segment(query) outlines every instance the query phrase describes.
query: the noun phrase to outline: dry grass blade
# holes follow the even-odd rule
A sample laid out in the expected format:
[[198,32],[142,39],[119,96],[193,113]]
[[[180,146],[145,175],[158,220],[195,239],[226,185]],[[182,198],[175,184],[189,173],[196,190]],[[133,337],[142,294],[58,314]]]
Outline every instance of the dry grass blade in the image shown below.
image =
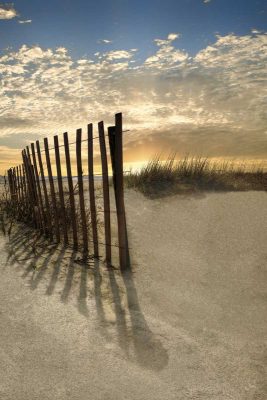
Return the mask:
[[202,190],[211,191],[215,190],[221,191],[267,190],[267,174],[260,165],[255,165],[249,166],[245,163],[237,163],[225,161],[220,162],[216,161],[212,161],[207,158],[199,157],[186,157],[176,162],[175,155],[171,155],[166,161],[161,161],[159,155],[153,159],[138,172],[132,172],[124,177],[125,181],[126,187],[135,189],[150,197],[155,197],[190,191]]

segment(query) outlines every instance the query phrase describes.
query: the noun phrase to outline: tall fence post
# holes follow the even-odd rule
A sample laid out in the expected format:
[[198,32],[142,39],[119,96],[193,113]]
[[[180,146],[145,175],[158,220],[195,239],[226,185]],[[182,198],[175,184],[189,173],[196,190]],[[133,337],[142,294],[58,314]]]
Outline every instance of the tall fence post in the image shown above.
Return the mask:
[[70,207],[71,217],[73,236],[73,246],[76,251],[78,247],[77,221],[76,223],[76,212],[75,201],[73,183],[71,165],[69,147],[68,133],[66,132],[63,134],[64,138],[64,144],[65,152],[66,166],[68,183],[69,191],[69,195]]
[[59,148],[58,136],[56,135],[55,134],[54,139],[55,156],[56,162],[57,175],[58,185],[59,194],[60,206],[60,212],[59,212],[62,225],[63,225],[63,231],[64,243],[68,245],[68,239],[67,224],[66,213],[64,195],[62,178],[61,165],[60,157]]
[[37,226],[37,219],[35,205],[35,195],[31,177],[30,170],[30,166],[29,161],[27,157],[26,152],[24,149],[22,152],[22,156],[23,160],[25,173],[27,184],[27,195],[29,202],[31,214],[30,214],[33,218],[34,225]]
[[120,268],[123,270],[127,269],[128,265],[128,244],[126,222],[125,210],[124,197],[124,189],[123,166],[123,140],[122,136],[123,132],[122,127],[122,113],[115,114],[115,136],[113,133],[112,146],[113,151],[114,175],[114,187],[116,199],[116,207],[118,227],[119,254],[120,264]]
[[23,182],[22,175],[21,165],[19,165],[18,169],[18,173],[20,185],[20,191],[21,197],[22,207],[23,215],[25,212],[25,204],[26,206],[25,201],[24,190],[24,186]]
[[44,195],[45,209],[46,223],[47,221],[48,230],[51,240],[53,240],[53,233],[52,228],[51,215],[49,202],[47,189],[44,172],[43,164],[41,155],[39,139],[36,142],[36,145],[38,160],[40,170],[41,178],[43,189]]
[[110,202],[109,187],[108,172],[108,168],[106,148],[104,130],[104,125],[103,121],[98,123],[99,136],[100,150],[101,154],[102,174],[103,195],[104,201],[104,221],[105,233],[106,255],[106,261],[107,265],[111,265],[111,235],[110,212]]
[[26,154],[28,164],[29,176],[31,183],[33,194],[33,198],[34,210],[36,217],[37,228],[39,228],[42,232],[43,230],[43,222],[42,218],[41,209],[38,199],[37,181],[35,178],[35,174],[34,167],[32,163],[31,158],[29,146],[26,146],[26,150],[27,156]]
[[45,152],[47,168],[49,180],[50,187],[50,191],[52,203],[52,207],[54,212],[54,222],[56,237],[57,242],[60,242],[60,235],[59,222],[58,211],[57,207],[56,200],[55,190],[51,164],[49,149],[48,139],[46,138],[45,137],[44,142]]
[[81,129],[77,129],[76,134],[76,150],[77,168],[78,180],[79,194],[80,206],[81,218],[82,228],[83,244],[84,254],[86,255],[88,252],[88,236],[86,220],[86,216],[84,198],[83,176],[82,164],[81,145],[81,141],[82,131]]
[[92,231],[94,251],[94,255],[96,258],[99,257],[98,238],[97,222],[97,218],[95,198],[94,172],[93,151],[93,126],[92,124],[88,124],[88,132],[87,130],[88,136],[88,171],[89,187],[90,209],[91,217]]
[[14,200],[14,186],[12,174],[12,170],[11,168],[7,171],[8,175],[8,179],[9,187],[10,196],[12,203]]
[[38,170],[37,165],[35,152],[35,148],[34,143],[31,143],[31,147],[33,163],[34,173],[35,177],[35,181],[37,189],[36,191],[37,195],[37,202],[41,220],[41,225],[43,228],[44,233],[47,233],[47,228],[46,219],[43,202],[41,188],[39,178]]
[[14,168],[15,176],[16,176],[17,188],[17,193],[20,204],[20,208],[22,204],[21,189],[20,181],[19,176],[19,168],[18,166]]

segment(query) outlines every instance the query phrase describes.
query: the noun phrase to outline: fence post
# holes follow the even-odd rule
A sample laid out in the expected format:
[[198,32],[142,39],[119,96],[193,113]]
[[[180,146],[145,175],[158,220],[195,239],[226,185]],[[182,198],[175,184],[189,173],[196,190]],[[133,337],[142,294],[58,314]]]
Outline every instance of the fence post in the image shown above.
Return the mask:
[[42,223],[42,217],[41,212],[40,205],[38,201],[37,180],[36,182],[35,176],[34,167],[32,163],[31,158],[29,147],[30,146],[26,146],[27,160],[28,162],[29,176],[31,183],[33,191],[34,201],[33,199],[34,210],[38,217],[36,218],[37,226],[41,231],[43,230]]
[[117,201],[116,185],[115,176],[115,126],[111,126],[109,127],[108,128],[108,133],[110,152],[111,162],[113,177],[113,184],[115,197],[116,203]]
[[106,149],[104,130],[104,125],[103,121],[98,123],[99,136],[100,150],[101,154],[102,174],[103,195],[104,201],[104,220],[105,232],[106,254],[106,259],[107,265],[111,265],[111,237],[110,214],[110,201],[109,188],[108,171],[108,167]]
[[50,156],[49,151],[48,139],[46,137],[44,140],[45,153],[46,157],[46,161],[48,173],[50,187],[50,191],[52,203],[54,211],[54,223],[56,235],[56,238],[57,242],[60,242],[60,235],[59,222],[57,206],[56,201],[55,189],[54,184],[52,172]]
[[17,212],[17,218],[20,219],[21,215],[21,200],[20,195],[19,182],[19,178],[17,173],[18,169],[18,167],[15,167],[11,170],[13,171],[13,175],[15,191],[15,200]]
[[24,149],[22,152],[22,156],[23,160],[27,183],[27,194],[29,198],[29,201],[30,207],[32,210],[33,221],[35,226],[36,228],[37,226],[37,220],[35,206],[35,198],[34,189],[32,185],[32,182],[30,172],[30,168],[29,161],[27,157],[26,152]]
[[114,168],[114,185],[116,200],[116,205],[118,228],[119,252],[120,264],[120,268],[124,270],[129,267],[127,253],[128,255],[128,246],[127,233],[125,211],[124,198],[123,165],[123,155],[122,122],[122,113],[115,114],[115,130],[114,143],[111,144],[114,149],[114,154],[113,158]]
[[42,183],[44,195],[45,207],[45,212],[46,220],[48,225],[48,229],[51,239],[52,241],[53,239],[52,225],[51,218],[50,208],[49,204],[48,195],[46,184],[44,173],[43,164],[41,155],[39,139],[36,142],[36,145],[38,160],[40,171]]
[[92,228],[92,232],[94,249],[94,255],[96,258],[99,257],[98,239],[97,224],[97,219],[96,208],[95,197],[94,174],[93,150],[93,125],[88,123],[88,172],[89,186],[90,208]]
[[42,219],[43,230],[45,234],[47,232],[46,225],[46,218],[44,210],[42,195],[40,183],[39,178],[38,170],[37,165],[35,152],[35,148],[34,143],[31,143],[31,148],[32,154],[33,164],[35,179],[37,190],[36,189],[37,198],[38,208],[40,213],[41,221]]
[[36,205],[37,201],[37,193],[36,186],[34,178],[34,174],[33,167],[31,160],[30,152],[29,150],[29,146],[26,146],[26,155],[28,168],[29,178],[31,183],[32,191],[34,198],[34,205]]
[[19,175],[19,168],[18,166],[14,168],[15,176],[16,176],[17,188],[17,194],[20,204],[20,208],[21,206],[22,199],[21,196],[21,189]]
[[21,166],[21,168],[22,180],[24,193],[25,199],[26,201],[27,195],[27,189],[26,182],[25,171],[25,167],[23,163]]
[[55,134],[54,139],[55,154],[56,162],[57,173],[58,185],[59,193],[60,205],[61,209],[60,210],[61,219],[63,227],[64,243],[68,245],[68,237],[67,226],[66,213],[64,197],[63,185],[62,180],[61,165],[59,149],[58,136],[56,135]]
[[86,220],[85,206],[84,199],[83,177],[82,163],[81,148],[81,141],[82,131],[81,129],[77,129],[76,134],[76,154],[77,166],[78,184],[79,192],[80,210],[81,214],[82,230],[83,242],[84,254],[86,255],[88,252],[88,236]]
[[24,191],[22,175],[21,166],[20,164],[18,168],[18,173],[20,185],[21,200],[22,202],[23,213],[25,213],[25,202]]
[[8,175],[9,190],[10,192],[10,198],[12,201],[13,203],[13,198],[14,194],[13,185],[12,174],[12,170],[11,168],[7,171]]
[[65,153],[66,165],[68,182],[69,192],[70,208],[72,224],[73,238],[74,249],[77,250],[78,246],[77,221],[76,223],[76,212],[74,192],[72,176],[71,164],[70,157],[69,146],[68,133],[66,132],[63,134],[64,138],[64,143]]

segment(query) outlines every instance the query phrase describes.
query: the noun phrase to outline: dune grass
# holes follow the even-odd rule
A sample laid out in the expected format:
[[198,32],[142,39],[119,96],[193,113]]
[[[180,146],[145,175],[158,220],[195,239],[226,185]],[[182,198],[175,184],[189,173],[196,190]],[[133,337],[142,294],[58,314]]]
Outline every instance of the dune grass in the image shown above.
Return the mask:
[[158,156],[151,160],[138,172],[131,172],[125,176],[125,186],[128,188],[133,188],[150,197],[156,197],[178,193],[182,193],[196,191],[239,191],[256,190],[267,191],[267,174],[261,166],[257,165],[249,166],[244,163],[226,162],[218,162],[207,159],[209,158],[195,157],[186,157],[182,160],[176,161],[174,156],[170,156],[166,161],[161,161]]

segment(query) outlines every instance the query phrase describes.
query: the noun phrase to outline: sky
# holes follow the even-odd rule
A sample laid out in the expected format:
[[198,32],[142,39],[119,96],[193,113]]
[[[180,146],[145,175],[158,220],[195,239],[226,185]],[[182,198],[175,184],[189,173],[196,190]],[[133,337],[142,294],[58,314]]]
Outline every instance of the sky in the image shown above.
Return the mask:
[[51,137],[67,130],[74,136],[76,128],[83,127],[89,122],[105,121],[106,125],[113,124],[115,112],[123,112],[125,129],[131,130],[124,135],[126,162],[137,162],[149,159],[156,153],[167,154],[174,151],[180,158],[186,154],[214,157],[246,159],[267,159],[266,79],[267,65],[267,0],[100,0],[96,1],[84,0],[45,0],[20,0],[13,3],[0,3],[0,174],[8,166],[20,163],[20,151],[26,144],[46,136]]

